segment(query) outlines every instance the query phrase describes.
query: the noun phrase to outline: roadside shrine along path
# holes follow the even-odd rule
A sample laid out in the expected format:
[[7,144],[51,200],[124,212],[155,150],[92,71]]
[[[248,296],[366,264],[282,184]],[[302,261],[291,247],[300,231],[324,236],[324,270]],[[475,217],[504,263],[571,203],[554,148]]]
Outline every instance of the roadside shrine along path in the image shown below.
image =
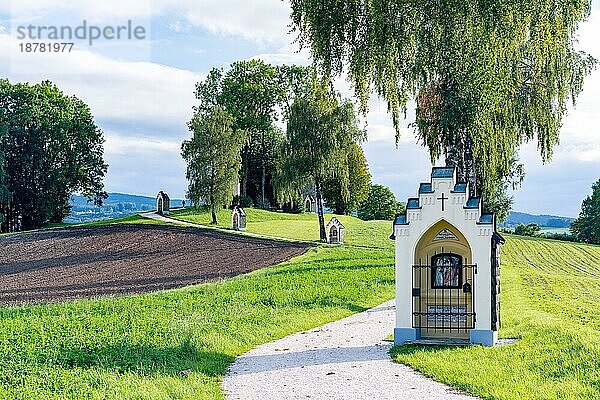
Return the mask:
[[[295,400],[299,399],[374,400],[400,399],[423,400],[472,400],[476,398],[426,377],[404,365],[392,362],[389,352],[393,344],[385,339],[393,332],[395,312],[394,300],[392,300],[371,309],[313,329],[293,334],[281,339],[261,345],[237,358],[229,368],[223,382],[227,400]],[[165,222],[193,227],[204,226],[146,212],[142,216]],[[244,231],[243,236],[266,237]],[[273,239],[287,240],[283,238],[268,237]]]
[[427,378],[404,365],[392,362],[389,353],[393,343],[384,340],[394,329],[394,304],[392,300],[374,308],[322,326],[311,330],[302,332],[259,346],[236,359],[224,379],[223,386],[228,400],[338,399],[369,400],[403,399],[430,400],[459,400],[476,399],[455,389]]
[[[0,277],[0,305],[20,305],[28,303],[63,301],[107,295],[124,295],[178,287],[225,278],[273,264],[303,253],[314,244],[258,235],[244,232],[244,238],[222,229],[212,229],[146,212],[143,216],[170,223],[170,226],[150,225],[112,225],[100,227],[72,227],[0,237]],[[260,346],[237,358],[224,378],[223,386],[229,400],[256,399],[451,399],[474,399],[454,389],[422,376],[408,367],[391,361],[389,353],[392,344],[383,340],[393,331],[394,307],[391,301],[374,308],[308,331],[297,333]],[[173,224],[204,229],[181,229]]]

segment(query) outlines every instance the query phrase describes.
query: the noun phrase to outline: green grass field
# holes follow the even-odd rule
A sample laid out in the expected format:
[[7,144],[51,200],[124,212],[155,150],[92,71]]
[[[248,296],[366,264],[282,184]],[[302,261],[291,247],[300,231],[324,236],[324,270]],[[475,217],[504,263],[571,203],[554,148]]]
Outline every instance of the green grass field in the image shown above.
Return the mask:
[[[351,217],[341,217],[348,230],[346,246],[317,246],[306,254],[285,263],[221,282],[143,295],[14,308],[0,308],[0,398],[35,399],[222,399],[221,377],[235,357],[257,345],[361,311],[394,297],[393,242],[388,239],[391,229],[389,222],[378,221],[366,223]],[[501,274],[502,326],[499,336],[520,338],[516,344],[500,347],[430,347],[406,346],[394,348],[392,357],[436,379],[488,399],[598,399],[600,393],[600,247],[507,235]],[[306,240],[317,240],[316,215],[291,215],[248,209],[248,230],[257,233]],[[194,214],[188,210],[176,213],[177,218],[204,224],[209,222],[207,213]],[[228,227],[230,211],[225,210],[219,215],[221,227]],[[131,217],[118,223],[137,223],[139,217]]]
[[567,234],[571,233],[570,228],[542,228],[540,232],[542,234]]
[[[281,237],[298,240],[313,241],[317,242],[319,238],[319,231],[318,218],[316,214],[288,214],[280,212],[272,212],[259,209],[249,208],[244,209],[247,214],[247,231],[258,234]],[[363,221],[355,217],[343,215],[344,216],[336,216],[345,227],[346,231],[345,244],[356,246],[374,247],[393,250],[393,242],[389,238],[392,232],[392,221]],[[175,212],[171,214],[172,218],[204,225],[209,225],[211,221],[211,215],[207,210],[198,211],[190,208],[185,210]],[[222,209],[217,214],[218,227],[225,228],[231,228],[231,210]],[[325,224],[335,215],[325,214]]]
[[258,345],[301,330],[309,329],[366,309],[392,298],[394,290],[393,252],[375,247],[369,249],[367,241],[362,248],[346,246],[320,246],[283,264],[224,281],[143,295],[14,308],[0,308],[0,398],[29,399],[222,399],[221,377],[235,357]]
[[502,252],[501,282],[502,320],[501,337],[520,338],[515,344],[494,348],[472,347],[461,348],[404,346],[395,348],[393,352],[395,360],[405,363],[431,377],[485,398],[504,399],[600,399],[600,247],[541,239],[509,236]]

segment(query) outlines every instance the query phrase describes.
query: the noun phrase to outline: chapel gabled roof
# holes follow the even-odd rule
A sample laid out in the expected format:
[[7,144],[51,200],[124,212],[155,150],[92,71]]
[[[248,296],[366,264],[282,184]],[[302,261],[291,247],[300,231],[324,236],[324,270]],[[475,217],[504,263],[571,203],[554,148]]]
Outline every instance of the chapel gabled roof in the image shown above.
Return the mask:
[[490,213],[483,213],[480,217],[478,223],[481,224],[493,224],[494,222],[494,214]]
[[394,221],[394,225],[405,225],[409,224],[407,222],[406,214],[397,214]]
[[[409,198],[406,205],[406,209],[419,215],[419,210],[428,209],[433,205],[437,205],[441,200],[443,213],[444,200],[452,200],[451,206],[455,205],[466,210],[481,210],[482,201],[481,197],[474,197],[463,196],[462,194],[468,194],[468,182],[456,182],[456,170],[452,167],[432,167],[432,178],[452,178],[453,182],[449,184],[450,192],[456,195],[444,198],[444,190],[443,188],[441,198],[433,199],[426,195],[436,193],[438,184],[433,182],[422,182],[419,186],[418,197]],[[496,221],[494,213],[481,213],[476,221],[477,224],[494,225],[495,228]],[[394,220],[394,225],[409,225],[407,212],[396,216]],[[420,220],[419,216],[415,220]],[[465,203],[465,197],[467,198]]]
[[453,167],[433,167],[432,169],[431,178],[452,178],[454,175],[455,168]]
[[240,214],[242,216],[246,216],[246,214],[243,208],[239,206],[235,206],[233,210],[234,214],[236,212]]
[[327,223],[326,227],[330,227],[331,225],[335,225],[339,227],[340,228],[344,229],[345,228],[343,224],[335,217],[331,217],[333,218]]
[[424,193],[433,193],[432,186],[433,185],[429,182],[427,183],[420,183],[419,192],[419,194]]
[[499,244],[503,244],[505,243],[505,239],[504,238],[500,233],[496,232],[494,232],[493,236],[492,234],[492,239],[495,243]]
[[464,208],[471,209],[475,209],[479,208],[480,203],[481,199],[480,197],[470,197],[467,201],[466,206],[465,204]]
[[452,191],[456,193],[466,193],[467,187],[467,183],[463,182],[460,182],[456,183]]
[[[432,181],[420,183],[418,193],[419,197],[409,198],[406,204],[406,210],[414,211],[429,207],[433,204],[437,204],[436,199],[431,199],[426,195],[436,193],[437,184],[433,182],[433,178],[452,178],[453,182],[450,185],[450,192],[458,195],[459,197],[454,197],[455,200],[459,198],[463,209],[470,210],[481,209],[482,200],[481,197],[476,197],[460,196],[462,194],[468,194],[468,182],[456,182],[456,171],[454,167],[433,167],[431,175]],[[479,224],[490,224],[495,225],[495,217],[493,213],[486,213],[480,215],[476,222]],[[409,225],[407,213],[395,216],[394,225]],[[443,204],[444,200],[451,200],[448,198],[438,198]],[[451,204],[459,205],[460,203],[455,202]],[[465,203],[464,197],[468,197]]]
[[419,199],[417,198],[409,198],[406,207],[408,209],[416,209],[420,208]]

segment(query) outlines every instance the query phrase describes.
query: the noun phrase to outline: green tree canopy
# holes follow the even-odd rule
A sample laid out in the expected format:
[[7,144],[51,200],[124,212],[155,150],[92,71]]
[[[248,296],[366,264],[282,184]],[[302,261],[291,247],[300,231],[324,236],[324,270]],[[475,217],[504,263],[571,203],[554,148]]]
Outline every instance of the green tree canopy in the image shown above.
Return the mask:
[[217,224],[216,212],[218,208],[230,205],[241,164],[240,151],[246,140],[244,131],[233,129],[234,119],[218,105],[210,109],[196,110],[192,119],[188,124],[189,128],[192,132],[192,138],[182,143],[182,157],[187,163],[188,197],[197,205],[203,202],[210,207],[212,215],[212,223]]
[[303,97],[308,96],[311,90],[312,86],[314,71],[311,67],[307,67],[295,65],[281,65],[276,67],[282,96],[279,105],[283,118],[287,118],[294,100],[298,97]]
[[103,133],[96,125],[88,105],[75,97],[68,97],[49,81],[31,86],[27,84],[11,84],[5,80],[0,80],[0,156],[3,160],[0,175],[4,174],[4,185],[0,182],[0,204],[5,221],[2,225],[3,232],[21,225],[22,230],[37,228],[48,222],[60,222],[70,211],[69,199],[72,194],[78,192],[99,205],[106,196],[102,181],[108,167],[103,161]]
[[574,234],[578,241],[589,243],[600,244],[600,179],[592,185],[592,194],[583,200],[580,214],[578,218],[572,223],[571,228],[572,233]]
[[371,186],[366,200],[359,205],[358,212],[358,217],[364,220],[393,220],[398,213],[404,212],[405,206],[397,201],[392,191],[387,187],[377,184],[370,185]]
[[[7,187],[7,177],[5,165],[5,155],[3,146],[0,146],[0,232],[2,232],[2,226],[5,220],[5,212],[9,205],[11,197]],[[5,138],[8,134],[8,128],[6,115],[8,110],[4,108],[0,108],[0,143],[4,143]],[[0,86],[4,84],[0,80]]]
[[233,131],[243,131],[248,133],[247,140],[242,149],[241,190],[243,196],[251,196],[261,206],[268,204],[270,199],[274,199],[268,178],[272,173],[274,155],[278,142],[272,139],[275,132],[273,124],[277,118],[278,106],[281,102],[283,97],[283,91],[282,82],[277,69],[261,60],[235,61],[226,72],[220,69],[214,68],[203,82],[199,82],[196,86],[196,96],[199,101],[196,109],[200,111],[211,109],[214,105],[219,105],[233,117]]
[[260,207],[268,208],[276,201],[272,181],[275,157],[283,135],[274,123],[281,118],[287,118],[294,99],[299,96],[306,96],[310,91],[312,71],[309,67],[290,65],[273,66],[261,60],[236,61],[226,70],[213,68],[204,81],[196,84],[196,97],[199,101],[194,110],[205,112],[218,104],[234,118],[233,130],[243,130],[248,133],[247,142],[242,149],[242,167],[240,173],[241,198],[250,199]]
[[[345,148],[346,154],[338,168],[344,168],[348,171],[326,179],[323,185],[323,194],[325,205],[329,208],[334,210],[336,214],[349,214],[357,209],[360,204],[367,198],[371,184],[371,175],[369,170],[367,161],[359,144],[352,142]],[[343,181],[347,176],[347,182]],[[344,178],[340,178],[342,174]]]
[[315,79],[309,94],[295,99],[290,109],[287,127],[287,137],[281,149],[275,181],[280,201],[285,202],[295,198],[306,184],[312,182],[315,186],[321,240],[326,240],[322,201],[323,184],[329,177],[338,177],[347,191],[348,183],[348,169],[343,167],[347,147],[353,143],[364,139],[364,131],[358,127],[353,103],[340,100],[339,95],[333,92],[328,84]]
[[577,27],[590,13],[590,0],[558,1],[501,0],[493,1],[457,0],[445,1],[420,0],[412,1],[344,0],[326,3],[318,0],[292,0],[292,21],[300,36],[301,43],[310,47],[317,67],[327,76],[335,76],[346,70],[365,111],[372,90],[386,100],[398,136],[401,113],[412,99],[417,103],[415,126],[422,143],[428,147],[433,162],[444,155],[447,164],[457,166],[461,177],[471,182],[470,188],[490,198],[515,169],[516,151],[523,141],[536,140],[543,161],[551,157],[553,148],[558,142],[559,132],[568,102],[574,101],[582,89],[584,78],[596,64],[593,58],[575,49]]
[[514,232],[515,234],[523,236],[536,236],[540,233],[541,229],[539,225],[535,223],[530,223],[526,225],[524,224],[520,224],[515,227]]

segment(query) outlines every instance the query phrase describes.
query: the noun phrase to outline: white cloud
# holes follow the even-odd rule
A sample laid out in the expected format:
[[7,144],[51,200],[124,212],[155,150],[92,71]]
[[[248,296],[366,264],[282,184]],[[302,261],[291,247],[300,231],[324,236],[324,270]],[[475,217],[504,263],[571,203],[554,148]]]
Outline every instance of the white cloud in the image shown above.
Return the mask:
[[[43,54],[39,53],[19,54],[13,51],[10,66],[9,78],[14,81],[40,82],[49,78],[67,93],[76,95],[88,104],[97,118],[111,121],[132,122],[138,121],[148,124],[154,124],[158,127],[171,126],[178,126],[185,131],[185,124],[190,118],[194,101],[194,87],[196,82],[202,79],[201,75],[184,70],[147,62],[132,62],[116,60],[84,50],[76,50],[69,54]],[[0,52],[7,54],[18,45],[17,40],[7,35],[0,35]]]
[[169,28],[173,31],[179,33],[183,32],[185,28],[180,20],[175,20],[177,21],[172,22],[169,24]]
[[289,43],[279,48],[276,52],[268,53],[262,53],[254,55],[248,59],[260,59],[264,61],[275,65],[290,64],[309,66],[311,62],[310,52],[306,49],[299,50],[295,44]]
[[183,198],[185,193],[187,184],[185,180],[186,165],[180,156],[180,141],[156,139],[152,137],[134,136],[107,131],[105,135],[106,142],[104,146],[106,162],[110,165],[105,181],[107,191],[154,195],[160,190],[167,190],[172,197]]
[[[26,1],[14,0],[0,5],[0,12],[10,13],[11,17],[23,21],[37,19],[45,15],[68,15],[76,18],[87,19],[91,22],[104,22],[113,19],[121,20],[126,19],[145,19],[168,16],[184,19],[186,23],[196,27],[201,27],[214,34],[238,36],[259,43],[277,43],[284,44],[289,42],[288,32],[290,10],[288,2],[280,0],[202,0],[198,1],[188,0],[83,0],[68,2],[61,0],[30,0]],[[183,29],[183,21],[172,23],[172,28]]]
[[76,18],[93,18],[104,21],[113,18],[123,18],[150,17],[155,10],[155,6],[160,4],[160,2],[151,0],[129,0],[125,1],[115,0],[105,0],[101,1],[93,0],[82,0],[65,2],[61,0],[30,0],[26,1],[16,0],[11,0],[0,3],[0,12],[6,13],[10,13],[12,18],[38,18],[45,15],[59,13],[72,16]]
[[[185,123],[191,115],[194,85],[203,76],[189,71],[149,62],[133,62],[133,58],[151,60],[150,55],[141,58],[130,55],[151,51],[152,43],[123,43],[122,59],[110,58],[88,51],[76,51],[72,57],[40,55],[29,58],[12,57],[10,64],[6,64],[7,47],[15,44],[9,36],[0,32],[0,73],[14,81],[38,82],[49,78],[67,93],[76,95],[89,104],[100,125],[106,132],[105,154],[110,166],[106,182],[108,190],[135,193],[153,194],[160,189],[165,189],[180,197],[185,189],[185,166],[179,155],[179,143],[188,135]],[[307,64],[309,60],[308,50],[297,53],[293,35],[289,35],[289,3],[281,0],[205,0],[195,1],[173,0],[88,0],[73,2],[61,0],[12,0],[12,2],[0,1],[0,13],[7,13],[16,21],[65,17],[69,21],[85,18],[96,23],[119,23],[124,19],[132,19],[136,22],[160,18],[174,31],[185,32],[200,28],[212,33],[217,45],[220,36],[226,35],[256,42],[256,56],[276,64],[287,63]],[[575,215],[583,197],[600,172],[600,140],[598,136],[600,97],[600,71],[596,71],[587,81],[577,106],[565,119],[560,141],[551,164],[541,165],[534,143],[525,146],[521,154],[527,170],[526,181],[515,197],[517,210]],[[390,186],[401,201],[414,194],[420,181],[429,177],[430,162],[426,149],[419,145],[407,123],[414,120],[414,106],[410,106],[407,118],[402,124],[399,146],[395,147],[395,135],[385,102],[374,97],[369,101],[368,128],[369,141],[363,146],[376,182]],[[600,2],[594,0],[591,20],[583,24],[579,32],[580,47],[600,59]],[[351,85],[342,78],[335,84],[345,97],[354,97]],[[222,48],[226,61],[240,58],[232,49]],[[190,52],[189,57],[199,57]]]
[[600,71],[595,71],[587,80],[583,91],[578,100],[577,107],[570,110],[564,121],[564,125],[561,131],[560,144],[555,147],[552,159],[549,163],[543,164],[540,158],[535,141],[526,145],[520,150],[521,160],[526,166],[526,177],[521,188],[514,193],[515,199],[514,209],[538,213],[551,213],[570,216],[576,216],[579,212],[581,202],[589,190],[593,182],[600,178],[600,117],[597,111],[599,106],[598,102],[600,98]]
[[[180,142],[188,136],[186,122],[190,119],[195,102],[194,86],[203,76],[188,71],[147,62],[135,62],[115,60],[87,51],[78,50],[69,56],[59,55],[29,55],[34,58],[12,58],[10,65],[0,65],[0,75],[9,77],[12,82],[26,82],[35,83],[48,79],[55,83],[65,94],[75,95],[87,103],[90,107],[99,127],[105,131],[105,159],[109,165],[105,183],[107,190],[129,193],[152,194],[162,189],[168,190],[176,197],[182,197],[186,189],[185,166],[180,156]],[[6,48],[15,45],[15,39],[6,35],[0,35],[0,52],[5,55],[11,51]],[[45,73],[37,69],[56,71],[61,73]]]
[[280,0],[232,0],[225,2],[221,0],[204,0],[196,2],[187,2],[181,7],[185,9],[187,20],[194,25],[202,27],[213,33],[238,36],[259,42],[284,43],[289,43],[288,29],[290,9],[288,4]]
[[128,156],[138,156],[149,157],[160,156],[163,152],[176,153],[180,152],[181,143],[177,141],[162,140],[150,137],[123,136],[111,131],[107,131],[104,136],[106,140],[104,147],[105,152],[113,155]]

